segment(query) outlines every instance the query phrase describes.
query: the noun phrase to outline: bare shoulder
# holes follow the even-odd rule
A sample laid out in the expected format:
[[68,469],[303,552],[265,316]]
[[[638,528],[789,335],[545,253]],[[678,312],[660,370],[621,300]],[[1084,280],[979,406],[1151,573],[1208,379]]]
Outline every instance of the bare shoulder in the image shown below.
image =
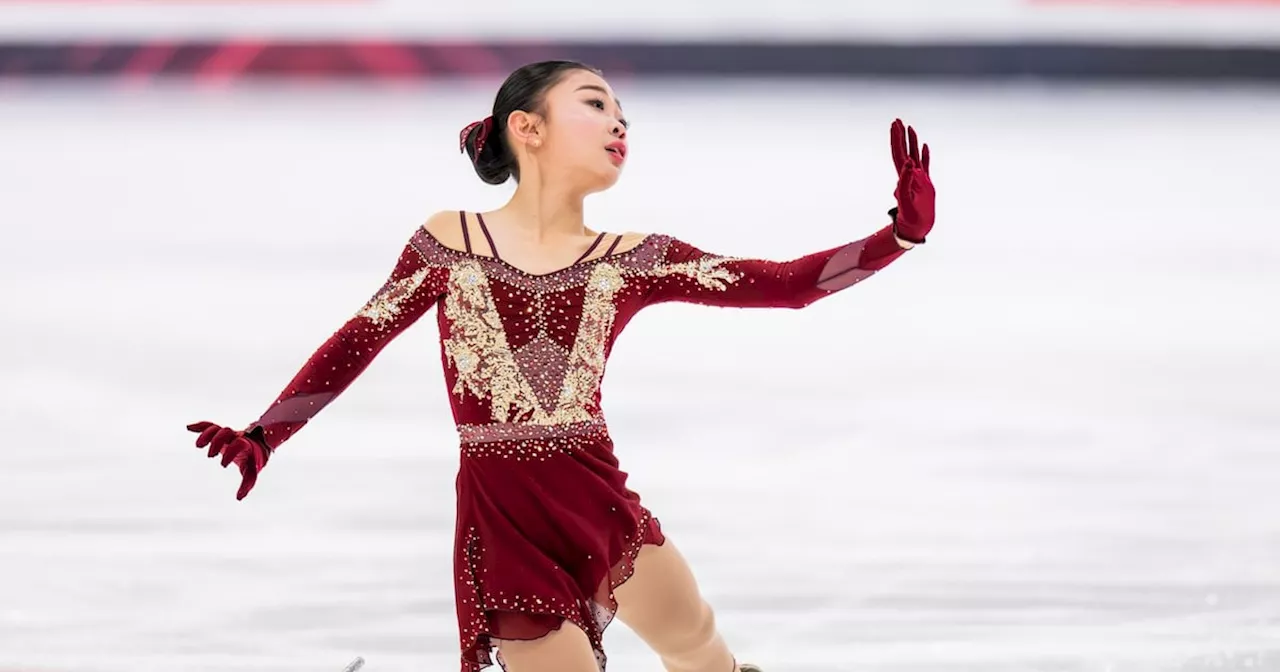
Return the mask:
[[422,227],[428,234],[446,246],[461,249],[464,245],[462,227],[459,211],[453,210],[436,212],[428,218]]
[[650,233],[634,232],[626,232],[621,234],[617,245],[615,249],[615,253],[619,253],[627,251],[639,246],[652,236],[655,235]]

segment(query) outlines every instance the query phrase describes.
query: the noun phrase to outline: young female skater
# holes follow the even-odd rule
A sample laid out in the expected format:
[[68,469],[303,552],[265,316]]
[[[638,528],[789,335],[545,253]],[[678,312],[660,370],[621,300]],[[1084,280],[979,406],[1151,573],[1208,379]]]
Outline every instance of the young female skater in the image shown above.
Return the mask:
[[624,327],[643,307],[674,300],[715,306],[800,308],[871,276],[925,238],[934,223],[934,190],[928,174],[929,152],[899,120],[891,128],[892,154],[898,178],[891,223],[868,237],[784,263],[713,255],[665,234],[598,234],[584,225],[583,198],[615,184],[627,156],[627,123],[608,83],[594,69],[578,63],[554,61],[528,65],[512,73],[498,91],[491,116],[464,128],[461,142],[481,179],[494,185],[515,177],[519,187],[507,205],[490,213],[439,212],[413,233],[389,278],[362,308],[317,350],[265,414],[242,431],[204,422],[190,425],[199,446],[243,474],[237,498],[245,498],[274,451],[348,387],[384,346],[436,305],[442,360],[460,441],[454,565],[463,672],[474,672],[492,664],[491,650],[510,672],[599,672],[606,668],[601,636],[615,614],[653,648],[670,672],[726,672],[757,669],[736,663],[685,561],[636,494],[627,488],[600,408],[600,386],[612,344]]

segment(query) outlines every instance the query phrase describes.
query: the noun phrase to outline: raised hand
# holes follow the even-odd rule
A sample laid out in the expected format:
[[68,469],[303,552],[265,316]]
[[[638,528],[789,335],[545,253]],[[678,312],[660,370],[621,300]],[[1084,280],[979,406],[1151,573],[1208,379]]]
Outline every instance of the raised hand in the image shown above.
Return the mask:
[[921,150],[914,128],[905,126],[899,118],[892,123],[890,134],[891,151],[898,179],[894,194],[897,205],[892,212],[894,219],[894,232],[900,239],[917,244],[924,243],[935,222],[936,193],[929,174],[930,150],[926,143]]
[[270,450],[260,438],[248,435],[242,431],[230,429],[210,422],[198,422],[187,426],[188,430],[199,434],[196,440],[196,447],[203,448],[208,447],[208,458],[221,457],[221,464],[224,468],[234,463],[240,470],[243,479],[235,497],[241,501],[255,485],[259,472],[264,468],[270,456]]

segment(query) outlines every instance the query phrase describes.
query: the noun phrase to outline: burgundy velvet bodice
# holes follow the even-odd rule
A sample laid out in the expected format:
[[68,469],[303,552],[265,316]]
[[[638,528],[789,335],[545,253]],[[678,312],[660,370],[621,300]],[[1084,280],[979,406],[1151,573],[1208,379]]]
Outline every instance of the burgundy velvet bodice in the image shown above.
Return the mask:
[[861,281],[902,254],[889,226],[867,238],[784,262],[729,257],[708,253],[667,235],[650,234],[632,248],[583,261],[547,274],[529,274],[502,260],[448,247],[421,227],[411,236],[388,280],[357,313],[321,345],[260,419],[248,428],[274,449],[293,435],[346,389],[390,341],[437,305],[442,359],[456,423],[463,440],[539,438],[569,426],[603,422],[599,391],[612,345],[627,323],[644,307],[673,300],[714,306],[800,308]]

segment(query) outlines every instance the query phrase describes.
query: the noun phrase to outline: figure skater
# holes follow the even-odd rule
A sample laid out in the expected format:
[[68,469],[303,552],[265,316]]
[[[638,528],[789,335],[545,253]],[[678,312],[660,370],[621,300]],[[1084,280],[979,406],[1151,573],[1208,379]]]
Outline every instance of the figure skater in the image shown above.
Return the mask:
[[914,130],[895,120],[890,133],[897,183],[890,224],[867,237],[784,263],[711,254],[664,233],[596,233],[584,223],[584,197],[614,185],[627,159],[627,122],[610,86],[598,70],[576,62],[550,61],[520,67],[501,84],[490,116],[463,129],[461,143],[481,180],[494,186],[514,178],[519,185],[509,203],[489,213],[441,212],[414,230],[388,280],[353,317],[320,346],[261,418],[241,431],[202,421],[188,426],[209,456],[240,468],[239,500],[247,496],[274,452],[347,388],[386,345],[436,305],[442,361],[460,441],[454,564],[462,672],[475,672],[498,662],[509,672],[599,672],[606,669],[602,633],[615,615],[642,637],[670,672],[745,672],[759,668],[739,663],[721,635],[688,565],[636,493],[627,488],[600,406],[600,388],[611,346],[626,324],[644,307],[671,301],[726,307],[801,308],[870,277],[926,238],[934,222],[935,198],[927,144],[920,152]]

